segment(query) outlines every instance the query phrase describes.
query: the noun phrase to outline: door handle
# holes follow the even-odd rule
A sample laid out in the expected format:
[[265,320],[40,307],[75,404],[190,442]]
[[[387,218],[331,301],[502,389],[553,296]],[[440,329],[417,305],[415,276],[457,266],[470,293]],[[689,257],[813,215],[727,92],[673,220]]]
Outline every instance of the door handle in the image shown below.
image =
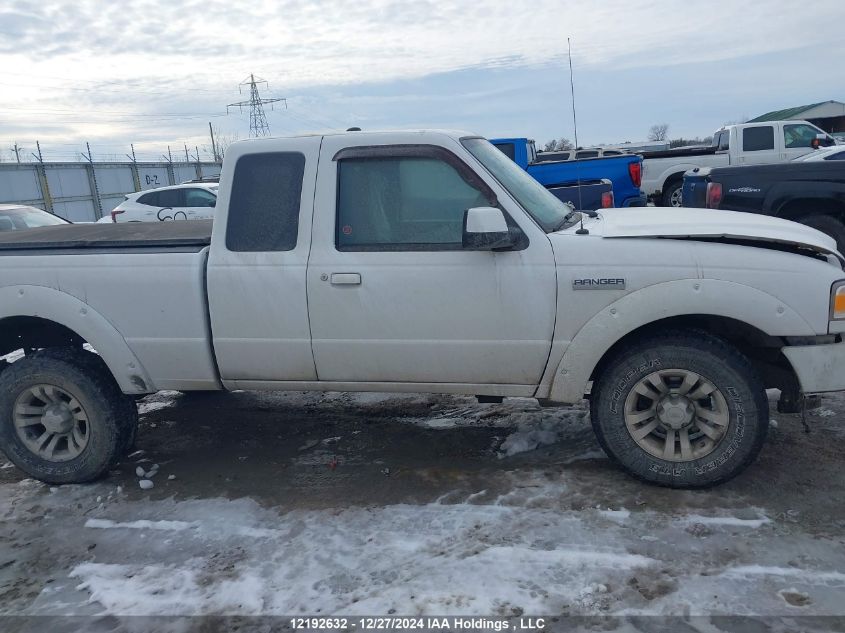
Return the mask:
[[361,285],[361,275],[358,273],[331,273],[331,285]]

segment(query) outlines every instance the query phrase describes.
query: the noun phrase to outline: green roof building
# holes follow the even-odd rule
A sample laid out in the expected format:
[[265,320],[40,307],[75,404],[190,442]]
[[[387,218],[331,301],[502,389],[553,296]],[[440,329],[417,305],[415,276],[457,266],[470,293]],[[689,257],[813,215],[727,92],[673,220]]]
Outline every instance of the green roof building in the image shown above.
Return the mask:
[[783,120],[805,120],[810,122],[830,133],[845,132],[845,103],[831,100],[822,102],[772,111],[752,119],[748,122],[761,122]]

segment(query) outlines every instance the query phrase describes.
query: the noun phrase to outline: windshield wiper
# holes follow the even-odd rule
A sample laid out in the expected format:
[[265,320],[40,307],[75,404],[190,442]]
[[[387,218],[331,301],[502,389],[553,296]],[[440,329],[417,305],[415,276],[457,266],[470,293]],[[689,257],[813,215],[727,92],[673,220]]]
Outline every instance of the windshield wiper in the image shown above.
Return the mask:
[[577,221],[577,215],[584,214],[591,218],[596,218],[599,214],[594,210],[590,210],[578,211],[574,209],[572,211],[568,212],[554,228],[552,232],[558,231],[562,229],[571,221]]

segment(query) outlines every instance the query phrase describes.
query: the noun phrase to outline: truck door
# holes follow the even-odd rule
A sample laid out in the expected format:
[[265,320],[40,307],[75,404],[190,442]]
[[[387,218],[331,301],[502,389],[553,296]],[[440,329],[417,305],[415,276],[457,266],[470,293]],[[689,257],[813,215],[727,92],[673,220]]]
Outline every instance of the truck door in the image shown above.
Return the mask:
[[823,134],[824,132],[813,126],[805,123],[784,123],[782,126],[782,137],[783,147],[781,157],[782,161],[789,161],[814,151],[813,143],[817,138],[817,134]]
[[739,165],[746,165],[776,163],[781,161],[780,154],[781,145],[777,140],[775,125],[753,125],[739,129]]
[[220,374],[225,381],[283,381],[314,380],[316,376],[310,341],[305,283],[320,136],[293,139],[271,139],[236,145],[227,150],[226,162],[235,166],[222,174],[207,273],[207,281],[213,343]]
[[[547,237],[504,192],[495,199],[490,179],[483,181],[450,150],[430,145],[378,145],[347,149],[348,137],[326,137],[321,152],[312,247],[308,268],[308,295],[313,351],[320,381],[501,385],[509,395],[531,395],[542,374],[549,354],[554,324],[556,286],[554,259]],[[522,250],[502,252],[462,250],[461,239],[465,209],[498,204],[528,237]]]

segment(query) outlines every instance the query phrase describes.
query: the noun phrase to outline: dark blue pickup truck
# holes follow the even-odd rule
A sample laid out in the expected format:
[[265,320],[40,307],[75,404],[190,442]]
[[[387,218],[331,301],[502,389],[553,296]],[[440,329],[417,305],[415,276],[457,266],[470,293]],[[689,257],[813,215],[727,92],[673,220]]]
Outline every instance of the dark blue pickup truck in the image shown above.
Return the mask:
[[[493,144],[559,198],[564,199],[561,195],[564,191],[567,198],[575,197],[574,206],[587,210],[610,206],[622,207],[645,206],[647,201],[640,188],[642,172],[642,158],[635,154],[608,157],[574,160],[546,161],[538,162],[534,141],[526,138],[500,138],[490,140]],[[613,201],[608,205],[606,197],[595,204],[596,185],[603,180],[609,180],[612,184]],[[577,185],[581,183],[580,199],[584,202],[579,205],[578,200],[579,195]]]

